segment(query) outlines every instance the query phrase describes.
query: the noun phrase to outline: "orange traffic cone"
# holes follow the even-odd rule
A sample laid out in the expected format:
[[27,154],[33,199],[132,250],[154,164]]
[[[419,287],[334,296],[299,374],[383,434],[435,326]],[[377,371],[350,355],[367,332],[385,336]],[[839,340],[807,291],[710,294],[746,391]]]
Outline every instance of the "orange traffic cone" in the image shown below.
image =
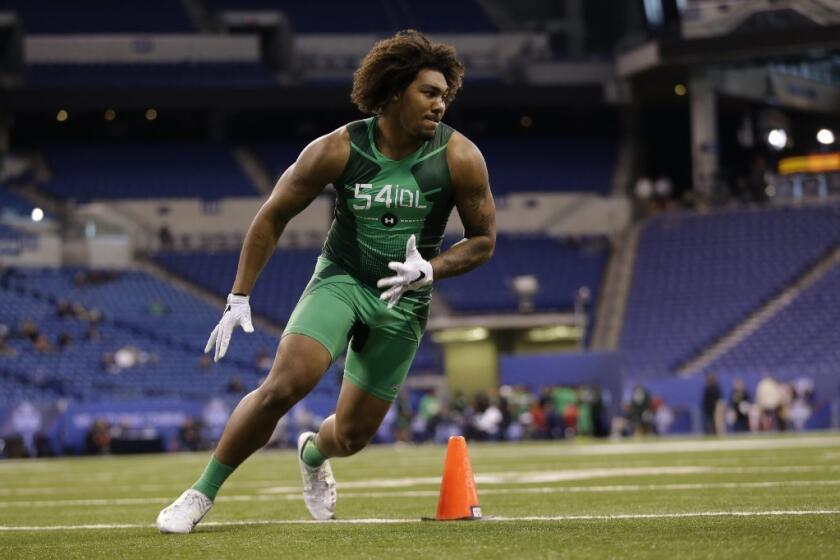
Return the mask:
[[465,520],[480,519],[482,515],[477,495],[476,487],[465,440],[462,436],[453,436],[449,438],[444,470],[436,516],[436,520]]

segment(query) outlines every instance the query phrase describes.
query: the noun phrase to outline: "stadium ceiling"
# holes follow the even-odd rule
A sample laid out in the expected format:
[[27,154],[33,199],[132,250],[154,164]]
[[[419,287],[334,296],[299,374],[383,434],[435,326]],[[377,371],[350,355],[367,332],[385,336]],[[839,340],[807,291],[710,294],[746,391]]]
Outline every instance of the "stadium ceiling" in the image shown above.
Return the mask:
[[803,29],[777,30],[747,34],[736,34],[688,40],[653,40],[619,55],[616,61],[617,74],[623,78],[632,78],[667,67],[686,67],[702,65],[741,65],[775,63],[810,63],[835,64],[833,71],[835,78],[840,74],[837,63],[840,52],[840,25]]

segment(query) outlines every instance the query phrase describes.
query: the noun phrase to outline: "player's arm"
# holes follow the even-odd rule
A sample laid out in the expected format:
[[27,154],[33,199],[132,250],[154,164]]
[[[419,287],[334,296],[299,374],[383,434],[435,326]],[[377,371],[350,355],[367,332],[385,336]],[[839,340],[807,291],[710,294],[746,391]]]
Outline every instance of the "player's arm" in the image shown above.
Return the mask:
[[262,206],[249,227],[240,255],[236,277],[221,320],[213,330],[205,347],[205,354],[215,349],[214,359],[217,363],[226,353],[233,330],[238,324],[247,332],[253,332],[249,300],[249,296],[259,274],[275,249],[278,239],[291,219],[309,205],[325,186],[339,177],[349,157],[349,138],[343,128],[314,141],[305,148],[298,158],[279,179],[269,198]]
[[290,166],[279,179],[270,196],[257,213],[247,232],[240,255],[236,276],[231,292],[235,294],[250,294],[261,271],[274,251],[280,236],[290,220],[308,206],[326,185],[337,179],[343,170],[349,157],[349,143],[346,128],[341,128],[310,143],[301,153],[295,163]]
[[468,272],[489,260],[494,251],[496,234],[495,223],[495,207],[489,184],[488,174],[484,158],[476,146],[464,136],[457,132],[451,137],[447,151],[447,155],[455,205],[464,226],[464,239],[430,261],[435,280],[458,275]]

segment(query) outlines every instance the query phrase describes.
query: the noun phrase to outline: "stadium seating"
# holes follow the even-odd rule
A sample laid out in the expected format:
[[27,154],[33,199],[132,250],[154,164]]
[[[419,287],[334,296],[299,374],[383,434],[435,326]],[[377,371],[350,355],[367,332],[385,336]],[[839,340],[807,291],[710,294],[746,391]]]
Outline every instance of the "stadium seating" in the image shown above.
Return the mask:
[[22,18],[25,30],[32,34],[127,33],[157,33],[190,32],[194,30],[180,3],[169,0],[145,0],[141,2],[115,2],[108,0],[86,0],[82,3],[47,0],[0,0],[0,11],[15,11]]
[[175,143],[169,144],[106,145],[56,145],[46,149],[47,160],[55,178],[43,186],[44,190],[60,198],[73,198],[83,202],[94,199],[199,197],[206,199],[239,196],[253,196],[258,194],[225,148],[201,144]]
[[641,235],[620,345],[624,374],[639,378],[666,376],[748,316],[806,270],[840,240],[840,207],[828,207],[722,211],[706,215],[685,212],[658,216],[647,225]]
[[837,342],[837,326],[840,322],[840,267],[835,267],[764,325],[744,340],[707,366],[706,371],[716,372],[749,373],[770,373],[780,378],[789,378],[796,375],[818,378],[830,375],[837,379],[837,365],[840,361],[840,347]]
[[498,235],[494,256],[488,263],[465,275],[447,279],[437,284],[437,291],[453,309],[459,312],[472,312],[517,311],[518,301],[511,284],[513,277],[523,275],[535,275],[539,282],[540,290],[533,300],[537,311],[570,310],[574,307],[574,293],[585,285],[591,290],[591,302],[596,302],[607,255],[606,246],[598,240],[590,240],[579,244],[567,244],[552,238],[541,236],[520,236]]
[[278,84],[268,67],[256,62],[219,63],[201,62],[197,63],[158,63],[124,64],[105,63],[95,64],[32,64],[27,66],[25,78],[28,86],[38,89],[63,88],[113,88],[117,89],[134,88],[217,88],[232,89],[270,87]]
[[29,201],[9,191],[0,183],[0,218],[4,214],[13,214],[19,216],[29,216],[34,207]]
[[616,161],[617,147],[609,141],[598,139],[552,137],[546,138],[530,136],[524,138],[510,137],[477,137],[473,139],[485,157],[494,194],[502,195],[514,192],[553,191],[584,192],[604,194],[609,192]]
[[[116,279],[95,284],[77,286],[74,280],[80,269],[43,270],[32,269],[7,272],[0,281],[0,306],[4,311],[1,321],[14,331],[24,319],[31,318],[54,347],[60,333],[66,332],[74,342],[61,352],[38,353],[27,339],[13,338],[8,343],[18,352],[16,357],[0,357],[0,379],[17,389],[3,398],[15,403],[20,392],[31,400],[49,400],[59,396],[80,400],[129,399],[155,397],[204,399],[225,394],[231,377],[239,374],[246,390],[251,390],[265,373],[255,367],[256,358],[262,350],[273,356],[277,341],[273,336],[259,331],[251,335],[237,337],[224,361],[204,368],[198,365],[208,334],[219,318],[219,309],[165,283],[140,272],[122,272]],[[99,340],[86,340],[89,321],[71,317],[60,318],[56,312],[56,304],[61,299],[101,310],[103,318],[97,327]],[[148,362],[124,370],[118,374],[107,373],[103,367],[103,356],[128,346],[134,346],[148,358]]]

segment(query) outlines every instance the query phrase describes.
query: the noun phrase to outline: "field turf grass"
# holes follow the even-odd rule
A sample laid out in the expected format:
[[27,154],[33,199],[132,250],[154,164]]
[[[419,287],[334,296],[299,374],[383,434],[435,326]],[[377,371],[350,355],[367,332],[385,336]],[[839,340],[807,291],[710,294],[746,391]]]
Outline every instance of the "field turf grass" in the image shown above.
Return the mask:
[[803,558],[808,560],[840,558],[840,434],[815,434],[713,439],[624,441],[613,443],[578,442],[468,445],[485,520],[468,522],[426,522],[421,517],[434,515],[445,452],[444,446],[370,447],[355,457],[332,461],[339,487],[337,521],[310,522],[300,495],[299,475],[294,451],[261,452],[250,459],[230,478],[209,515],[190,536],[160,535],[153,525],[157,512],[195,481],[209,456],[205,453],[193,454],[16,461],[0,461],[0,559],[28,558],[249,559],[270,558],[435,558],[600,558]]

